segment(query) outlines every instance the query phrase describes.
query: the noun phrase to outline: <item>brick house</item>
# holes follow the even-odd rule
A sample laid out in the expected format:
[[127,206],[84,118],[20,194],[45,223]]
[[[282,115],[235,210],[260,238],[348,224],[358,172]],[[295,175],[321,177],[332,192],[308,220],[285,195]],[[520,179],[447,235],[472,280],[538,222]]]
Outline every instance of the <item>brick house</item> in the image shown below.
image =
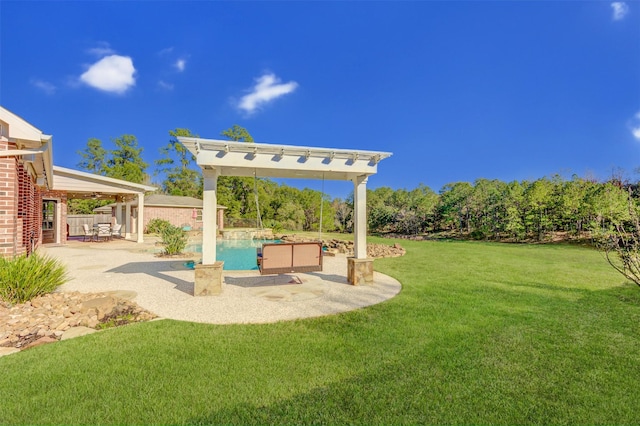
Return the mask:
[[0,106],[0,256],[8,257],[31,253],[43,239],[52,237],[48,228],[52,214],[58,206],[49,202],[51,197],[63,199],[62,195],[51,191],[52,187],[52,157],[51,144],[52,138],[14,114]]
[[[144,229],[152,219],[159,219],[166,220],[175,226],[197,230],[202,229],[202,213],[203,201],[197,198],[182,196],[175,196],[160,194],[153,194],[145,197],[145,202]],[[115,217],[116,215],[116,204],[110,204],[105,206],[94,209],[94,213],[108,213]],[[224,210],[226,207],[217,205],[217,221],[219,230],[224,230]],[[135,200],[131,202],[132,207],[136,207],[137,203]]]
[[[128,200],[136,199],[141,208],[137,212],[139,217],[143,217],[145,192],[153,191],[157,188],[53,166],[52,135],[47,135],[17,115],[0,106],[0,257],[11,257],[31,254],[39,245],[49,243],[66,244],[66,235],[67,199],[91,197],[96,195],[113,198],[121,204]],[[129,234],[135,233],[138,242],[142,242],[142,229],[128,227]]]

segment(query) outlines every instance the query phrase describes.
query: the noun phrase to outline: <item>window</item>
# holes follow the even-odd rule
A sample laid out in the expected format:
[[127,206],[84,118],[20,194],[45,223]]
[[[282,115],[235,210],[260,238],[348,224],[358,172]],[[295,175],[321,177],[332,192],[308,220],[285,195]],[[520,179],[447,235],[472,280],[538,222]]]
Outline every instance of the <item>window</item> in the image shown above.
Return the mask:
[[202,209],[196,209],[196,221],[202,221]]

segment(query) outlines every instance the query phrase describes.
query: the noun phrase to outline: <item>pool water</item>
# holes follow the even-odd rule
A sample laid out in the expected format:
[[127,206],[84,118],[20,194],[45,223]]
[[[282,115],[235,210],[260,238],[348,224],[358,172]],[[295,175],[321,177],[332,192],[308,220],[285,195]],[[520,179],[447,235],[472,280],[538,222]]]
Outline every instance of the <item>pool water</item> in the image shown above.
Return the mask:
[[[224,261],[223,270],[258,270],[256,248],[261,247],[263,243],[277,243],[281,240],[218,240],[216,246],[216,257],[218,261]],[[201,243],[187,246],[184,251],[202,253]]]

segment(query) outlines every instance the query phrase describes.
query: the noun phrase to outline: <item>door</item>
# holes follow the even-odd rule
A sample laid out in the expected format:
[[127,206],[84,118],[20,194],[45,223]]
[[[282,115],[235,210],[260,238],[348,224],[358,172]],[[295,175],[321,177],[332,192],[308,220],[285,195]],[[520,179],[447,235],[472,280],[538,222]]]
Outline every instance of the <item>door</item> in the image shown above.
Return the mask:
[[56,212],[57,202],[54,200],[43,200],[42,223],[42,243],[45,244],[51,243],[55,243],[56,229]]

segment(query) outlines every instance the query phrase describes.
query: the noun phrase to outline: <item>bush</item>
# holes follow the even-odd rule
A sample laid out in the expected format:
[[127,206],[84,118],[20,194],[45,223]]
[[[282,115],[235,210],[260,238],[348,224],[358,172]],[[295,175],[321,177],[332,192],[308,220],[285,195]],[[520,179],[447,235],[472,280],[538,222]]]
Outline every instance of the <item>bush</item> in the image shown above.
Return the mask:
[[155,218],[150,220],[144,233],[152,234],[156,234],[161,235],[164,229],[172,226],[169,221],[157,218]]
[[66,269],[58,260],[36,254],[35,253],[28,257],[24,256],[17,257],[13,260],[0,258],[0,297],[7,302],[15,304],[25,302],[30,300],[37,296],[43,295],[51,292],[68,280]]
[[487,238],[487,234],[482,230],[480,229],[476,229],[470,233],[470,238],[477,241],[481,240],[485,240]]
[[170,255],[174,255],[182,253],[187,243],[187,237],[185,232],[182,228],[174,226],[170,224],[162,230],[161,235],[162,240],[161,243],[165,248],[164,254]]
[[267,221],[263,222],[263,227],[265,228],[269,228],[275,233],[281,233],[284,229],[281,223],[277,221],[273,220],[265,220]]

